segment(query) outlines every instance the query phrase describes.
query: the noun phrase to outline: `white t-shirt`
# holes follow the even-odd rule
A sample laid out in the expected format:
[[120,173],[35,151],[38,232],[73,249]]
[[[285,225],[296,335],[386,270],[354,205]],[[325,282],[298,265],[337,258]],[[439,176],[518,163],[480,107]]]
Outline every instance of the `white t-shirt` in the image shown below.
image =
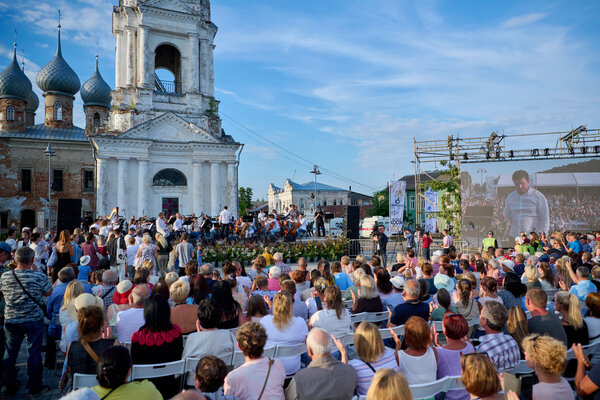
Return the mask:
[[129,266],[134,265],[135,265],[135,259],[139,246],[139,244],[135,243],[137,244],[130,245],[128,246],[126,251],[127,257],[127,262]]
[[238,284],[244,287],[248,287],[250,289],[252,286],[252,279],[247,276],[236,276],[236,280]]
[[437,368],[437,364],[433,348],[429,347],[424,355],[416,357],[409,355],[403,351],[398,351],[398,356],[399,364],[398,369],[405,377],[409,385],[413,385],[433,382],[436,380]]
[[350,328],[351,320],[350,315],[347,309],[343,309],[340,320],[338,318],[335,310],[324,309],[317,312],[311,317],[310,322],[313,327],[318,327],[327,331],[330,335],[334,335],[337,339],[350,332]]
[[144,314],[144,308],[131,308],[117,313],[115,328],[117,337],[120,343],[130,343],[132,335],[145,323]]
[[107,225],[102,227],[99,230],[99,235],[104,236],[106,239],[110,233],[110,227]]
[[[286,326],[283,330],[279,330],[274,324],[272,315],[267,315],[261,319],[260,323],[264,326],[267,336],[266,348],[281,345],[291,346],[292,345],[297,345],[304,342],[308,333],[308,329],[305,321],[299,317],[292,317],[290,324]],[[281,358],[287,375],[294,374],[300,370],[300,355],[293,357],[285,357]]]

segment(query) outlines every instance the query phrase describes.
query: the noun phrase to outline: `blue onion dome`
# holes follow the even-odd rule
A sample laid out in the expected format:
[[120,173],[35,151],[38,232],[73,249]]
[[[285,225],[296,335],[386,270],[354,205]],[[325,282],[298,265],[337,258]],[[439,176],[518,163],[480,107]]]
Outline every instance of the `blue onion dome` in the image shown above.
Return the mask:
[[39,106],[39,99],[35,92],[32,89],[29,94],[26,100],[26,111],[32,112],[36,112]]
[[32,90],[32,84],[21,69],[18,64],[16,56],[16,42],[14,45],[14,52],[13,59],[9,66],[4,71],[0,72],[0,98],[11,98],[25,101]]
[[84,103],[84,106],[89,106],[93,105],[98,106],[110,107],[111,99],[111,88],[103,79],[98,69],[98,56],[96,56],[96,66],[93,75],[81,87],[81,97]]
[[60,24],[59,26],[57,48],[55,57],[37,73],[36,83],[41,90],[46,93],[54,93],[71,95],[75,95],[80,90],[80,81],[77,75],[62,57],[60,34]]

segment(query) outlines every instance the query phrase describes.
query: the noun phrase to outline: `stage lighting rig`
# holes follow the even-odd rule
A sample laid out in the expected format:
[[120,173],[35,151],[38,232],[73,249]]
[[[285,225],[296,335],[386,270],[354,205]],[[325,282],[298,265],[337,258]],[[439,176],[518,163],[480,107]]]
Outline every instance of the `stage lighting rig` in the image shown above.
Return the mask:
[[543,150],[544,156],[549,156],[550,152],[550,149],[548,148],[546,148]]
[[531,153],[531,156],[536,157],[539,155],[538,149],[532,149],[530,153]]
[[579,134],[586,131],[587,130],[586,126],[582,125],[570,131],[570,132],[561,138],[561,141],[565,142],[569,147],[571,147],[574,140],[575,139],[577,138]]

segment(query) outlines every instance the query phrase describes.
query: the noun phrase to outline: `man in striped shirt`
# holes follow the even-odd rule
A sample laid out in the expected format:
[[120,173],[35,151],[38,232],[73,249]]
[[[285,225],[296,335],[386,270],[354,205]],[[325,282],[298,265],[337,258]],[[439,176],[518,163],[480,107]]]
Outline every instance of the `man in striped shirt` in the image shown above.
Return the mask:
[[478,352],[487,354],[498,370],[501,371],[515,367],[519,363],[520,357],[520,352],[518,344],[512,337],[501,332],[508,319],[508,314],[504,305],[498,302],[487,302],[481,312],[480,319],[480,326],[484,329],[486,334],[480,338],[480,345],[476,348]]

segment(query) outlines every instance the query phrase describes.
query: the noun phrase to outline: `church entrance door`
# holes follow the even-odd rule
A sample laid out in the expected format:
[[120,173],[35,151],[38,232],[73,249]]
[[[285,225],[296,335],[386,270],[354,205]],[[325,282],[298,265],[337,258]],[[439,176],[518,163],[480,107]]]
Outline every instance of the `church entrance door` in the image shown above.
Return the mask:
[[162,210],[166,217],[174,216],[175,214],[179,212],[179,199],[177,198],[171,198],[163,197],[162,200]]

